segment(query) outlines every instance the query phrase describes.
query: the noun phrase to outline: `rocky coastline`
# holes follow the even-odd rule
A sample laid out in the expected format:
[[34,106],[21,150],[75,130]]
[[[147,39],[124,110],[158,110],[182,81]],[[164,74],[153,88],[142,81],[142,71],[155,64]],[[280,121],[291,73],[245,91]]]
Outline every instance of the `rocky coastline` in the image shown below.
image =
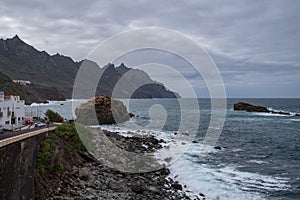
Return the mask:
[[[59,147],[70,153],[61,153],[61,155],[66,155],[70,154],[74,157],[78,157],[79,161],[66,171],[57,173],[51,173],[50,179],[45,181],[51,181],[55,179],[55,183],[50,190],[50,188],[45,189],[49,191],[42,191],[46,188],[37,188],[36,195],[41,199],[126,199],[197,199],[205,199],[205,195],[201,194],[193,194],[187,190],[186,186],[181,184],[177,181],[170,178],[170,172],[168,168],[164,167],[155,171],[143,173],[129,173],[118,171],[107,166],[86,152],[75,151],[65,147],[70,145],[64,145]],[[112,141],[117,143],[116,145],[122,144],[122,148],[129,151],[138,152],[152,152],[162,147],[163,140],[159,140],[152,136],[140,137],[133,136],[131,137],[125,137],[116,132],[104,131],[105,135]],[[35,180],[39,183],[46,180]],[[67,160],[72,158],[64,157],[66,158],[60,158]],[[43,176],[36,176],[41,179]],[[56,179],[55,176],[61,177]],[[65,138],[59,138],[63,140]],[[52,166],[54,168],[58,167]]]
[[[194,194],[185,186],[170,177],[170,171],[164,164],[160,164],[157,160],[151,153],[156,152],[163,147],[164,140],[155,138],[153,135],[132,135],[127,137],[117,132],[113,132],[102,130],[98,128],[87,128],[92,124],[113,124],[121,121],[125,121],[135,115],[128,113],[126,106],[120,101],[112,99],[103,95],[98,97],[93,98],[87,102],[80,105],[76,110],[76,128],[74,123],[68,124],[64,124],[56,128],[54,134],[44,141],[39,149],[37,167],[35,175],[35,193],[36,199],[74,199],[78,200],[85,199],[152,199],[163,200],[192,199],[199,200],[205,199],[205,195],[201,194]],[[125,164],[125,170],[120,170],[114,165],[108,165],[108,159],[115,164],[121,163]],[[130,154],[129,157],[127,152],[137,154],[143,159],[138,159]],[[108,157],[97,157],[98,153]],[[89,114],[96,112],[94,118]],[[145,153],[150,153],[148,157]]]

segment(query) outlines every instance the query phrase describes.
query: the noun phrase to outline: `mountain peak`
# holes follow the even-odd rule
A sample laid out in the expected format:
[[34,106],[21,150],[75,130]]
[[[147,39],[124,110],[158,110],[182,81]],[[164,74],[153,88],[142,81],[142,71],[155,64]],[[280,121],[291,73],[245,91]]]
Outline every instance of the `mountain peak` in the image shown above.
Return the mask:
[[106,64],[103,68],[103,69],[108,70],[114,70],[115,68],[114,64],[110,63]]
[[11,39],[17,40],[21,40],[17,34]]
[[20,39],[20,37],[16,34],[15,36],[10,39],[9,40],[20,43],[20,42],[25,43],[24,41]]
[[12,44],[27,44],[22,40],[21,40],[19,36],[16,34],[15,36],[11,38],[7,38],[5,41]]
[[129,68],[127,67],[126,67],[124,63],[121,63],[119,67],[122,68]]

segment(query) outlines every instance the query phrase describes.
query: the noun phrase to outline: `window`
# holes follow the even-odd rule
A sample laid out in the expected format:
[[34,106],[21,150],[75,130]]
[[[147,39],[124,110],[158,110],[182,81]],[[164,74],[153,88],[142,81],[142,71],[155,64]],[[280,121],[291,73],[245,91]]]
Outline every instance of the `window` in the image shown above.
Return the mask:
[[22,120],[20,119],[22,118],[18,117],[18,121]]
[[9,124],[11,122],[9,121],[5,121],[5,124]]

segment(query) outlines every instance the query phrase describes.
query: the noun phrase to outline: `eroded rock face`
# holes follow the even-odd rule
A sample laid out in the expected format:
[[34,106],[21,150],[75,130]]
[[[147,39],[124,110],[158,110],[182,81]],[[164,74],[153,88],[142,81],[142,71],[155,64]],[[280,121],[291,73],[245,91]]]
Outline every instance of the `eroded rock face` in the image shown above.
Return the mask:
[[112,99],[109,97],[104,95],[100,95],[102,96],[92,98],[92,99],[87,102],[82,104],[77,108],[75,112],[77,117],[76,122],[81,123],[85,125],[95,125],[108,124],[121,123],[126,121],[130,119],[130,115],[127,111],[127,109],[125,106],[121,101]]

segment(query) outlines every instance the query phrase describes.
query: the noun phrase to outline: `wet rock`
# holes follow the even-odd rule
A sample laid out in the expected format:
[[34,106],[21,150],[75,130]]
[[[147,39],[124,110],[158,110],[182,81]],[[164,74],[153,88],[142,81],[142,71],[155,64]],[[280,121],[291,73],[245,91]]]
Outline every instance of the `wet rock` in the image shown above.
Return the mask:
[[182,185],[177,182],[174,182],[171,186],[176,189],[178,190],[182,190]]
[[80,169],[79,168],[78,174],[80,179],[84,180],[88,180],[90,177],[90,172],[89,168],[85,167]]
[[277,114],[286,115],[290,115],[290,113],[289,112],[277,111],[269,111],[273,114]]
[[205,195],[203,193],[199,193],[199,197],[200,196],[204,197]]
[[223,149],[219,146],[215,146],[217,147],[214,147],[214,149],[221,150]]
[[263,112],[275,114],[287,115],[291,115],[291,113],[282,111],[278,111],[270,110],[268,108],[261,106],[257,106],[247,103],[243,102],[239,102],[234,104],[234,110],[238,110],[250,112]]
[[136,181],[138,182],[134,182],[131,186],[131,190],[136,193],[141,194],[145,191],[145,186],[144,182],[140,181]]
[[235,103],[234,106],[234,110],[237,110],[251,112],[269,112],[271,111],[266,108],[267,107],[260,106],[256,106],[248,103],[242,102],[237,102],[239,103]]

